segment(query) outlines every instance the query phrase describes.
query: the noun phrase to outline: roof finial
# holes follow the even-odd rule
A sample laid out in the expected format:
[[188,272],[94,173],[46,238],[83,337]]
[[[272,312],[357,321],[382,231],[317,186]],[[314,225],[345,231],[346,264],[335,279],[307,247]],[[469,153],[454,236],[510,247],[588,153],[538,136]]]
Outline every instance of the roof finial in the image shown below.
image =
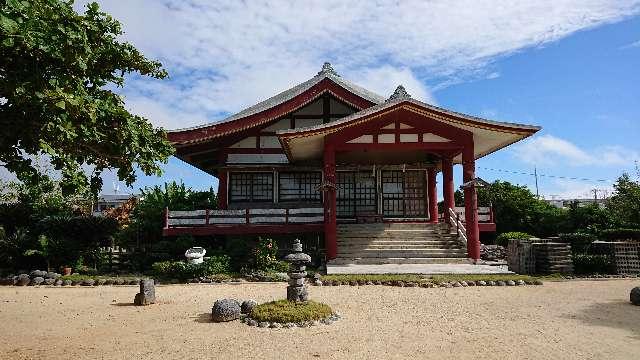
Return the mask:
[[324,63],[321,70],[317,75],[322,75],[331,74],[337,76],[339,76],[333,68],[329,62],[324,62]]
[[399,100],[406,100],[411,98],[411,95],[407,93],[406,89],[401,85],[399,85],[395,90],[393,94],[385,101],[388,102]]

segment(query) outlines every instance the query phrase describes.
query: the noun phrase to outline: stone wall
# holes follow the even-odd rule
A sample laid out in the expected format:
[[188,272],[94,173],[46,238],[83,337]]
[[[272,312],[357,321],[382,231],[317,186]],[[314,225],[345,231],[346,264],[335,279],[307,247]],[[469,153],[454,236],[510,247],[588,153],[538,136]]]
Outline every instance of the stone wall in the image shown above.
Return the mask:
[[613,265],[615,269],[615,273],[627,275],[634,274],[640,274],[640,242],[608,242],[596,241],[591,246],[591,252],[598,254],[607,255],[611,258]]

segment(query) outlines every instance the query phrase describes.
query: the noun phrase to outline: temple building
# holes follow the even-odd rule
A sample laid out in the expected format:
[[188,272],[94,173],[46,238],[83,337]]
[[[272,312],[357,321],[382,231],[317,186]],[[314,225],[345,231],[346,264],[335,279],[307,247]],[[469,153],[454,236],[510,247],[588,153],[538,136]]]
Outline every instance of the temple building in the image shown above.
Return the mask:
[[[282,234],[315,233],[323,236],[327,261],[389,262],[394,259],[417,263],[451,259],[478,260],[480,255],[480,231],[496,231],[491,209],[478,207],[476,194],[478,183],[475,173],[475,161],[537,132],[541,127],[488,120],[444,109],[413,99],[401,85],[388,98],[378,95],[340,77],[326,62],[320,72],[309,80],[218,122],[168,132],[168,138],[175,145],[178,158],[218,178],[218,209],[204,209],[186,212],[167,209],[163,233],[167,236],[182,234],[203,235],[228,234]],[[462,165],[464,207],[456,208],[454,201],[455,186],[453,173],[455,165]],[[445,210],[439,214],[436,181],[440,172]]]

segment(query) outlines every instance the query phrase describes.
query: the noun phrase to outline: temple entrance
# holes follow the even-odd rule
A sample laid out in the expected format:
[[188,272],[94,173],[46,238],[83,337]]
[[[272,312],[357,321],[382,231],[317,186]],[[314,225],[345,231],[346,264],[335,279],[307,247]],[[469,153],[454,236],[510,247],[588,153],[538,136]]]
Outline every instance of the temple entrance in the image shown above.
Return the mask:
[[398,218],[424,218],[426,215],[425,192],[425,172],[412,170],[403,171],[399,170],[382,171],[381,175],[382,185],[382,212],[385,217]]
[[336,174],[337,185],[336,194],[336,214],[338,218],[343,218],[352,219],[361,214],[377,214],[377,201],[376,178],[371,171],[338,171]]

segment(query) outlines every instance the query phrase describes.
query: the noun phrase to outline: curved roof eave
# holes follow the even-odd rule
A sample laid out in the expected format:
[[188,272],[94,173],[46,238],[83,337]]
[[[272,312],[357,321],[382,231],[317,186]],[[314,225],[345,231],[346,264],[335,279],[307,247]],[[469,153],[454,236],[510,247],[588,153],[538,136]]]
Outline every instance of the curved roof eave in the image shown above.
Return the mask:
[[332,72],[326,72],[322,71],[314,77],[306,81],[280,93],[219,121],[204,124],[192,127],[169,130],[166,133],[176,133],[200,129],[221,124],[226,123],[245,118],[249,116],[257,114],[292,99],[308,90],[326,78],[330,80],[358,96],[375,104],[379,104],[384,102],[384,97],[363,88],[348,81],[343,79],[338,75]]

